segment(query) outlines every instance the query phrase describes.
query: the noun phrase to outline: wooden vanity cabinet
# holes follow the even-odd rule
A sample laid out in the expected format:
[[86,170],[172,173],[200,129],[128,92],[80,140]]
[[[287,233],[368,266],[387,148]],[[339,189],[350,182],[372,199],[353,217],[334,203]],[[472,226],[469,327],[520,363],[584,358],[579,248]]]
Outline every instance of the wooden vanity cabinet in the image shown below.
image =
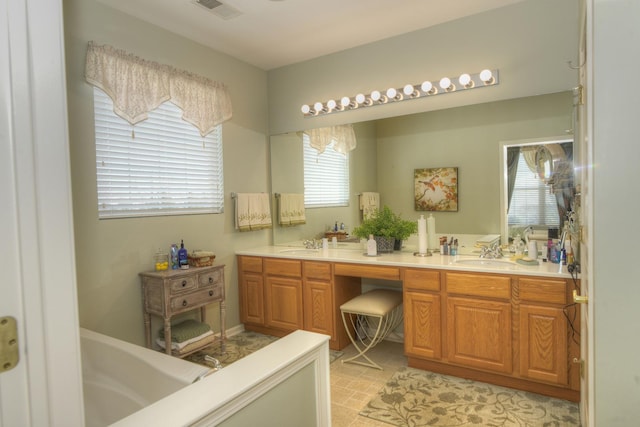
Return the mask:
[[405,353],[409,356],[413,356],[438,360],[441,359],[442,353],[441,295],[440,272],[436,270],[416,269],[408,269],[404,270],[403,287],[404,333],[404,339]]
[[303,285],[304,329],[310,331],[335,336],[335,330],[333,297],[331,263],[305,261],[303,265],[304,273]]
[[[569,385],[569,368],[571,364],[568,353],[570,349],[568,332],[570,329],[563,311],[568,299],[568,287],[565,280],[557,280],[537,278],[518,278],[518,284],[520,304],[517,314],[519,330],[519,360],[520,364],[519,373],[523,377],[560,385]],[[576,322],[579,316],[575,316]],[[579,328],[578,324],[573,328]]]
[[265,275],[265,326],[289,332],[304,328],[302,286],[302,261],[289,259],[264,258],[263,262]]
[[238,256],[239,291],[240,309],[240,318],[242,323],[246,325],[264,325],[265,321],[264,308],[264,290],[262,257]]
[[447,294],[447,334],[448,344],[447,358],[449,362],[506,374],[512,373],[512,335],[511,278],[504,276],[463,273],[445,273]]

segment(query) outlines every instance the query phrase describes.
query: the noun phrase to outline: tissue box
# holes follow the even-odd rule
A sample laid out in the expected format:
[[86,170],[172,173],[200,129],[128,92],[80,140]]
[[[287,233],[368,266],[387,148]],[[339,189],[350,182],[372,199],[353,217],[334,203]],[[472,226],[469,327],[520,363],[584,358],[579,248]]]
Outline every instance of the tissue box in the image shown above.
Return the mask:
[[188,254],[188,262],[189,266],[194,267],[202,267],[209,266],[213,265],[214,260],[216,255],[212,252],[204,251],[194,251]]

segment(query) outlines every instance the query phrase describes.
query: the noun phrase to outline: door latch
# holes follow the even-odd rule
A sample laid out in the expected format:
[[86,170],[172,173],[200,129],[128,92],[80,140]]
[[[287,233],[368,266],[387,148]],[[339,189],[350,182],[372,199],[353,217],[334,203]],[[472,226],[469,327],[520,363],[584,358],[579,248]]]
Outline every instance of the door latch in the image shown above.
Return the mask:
[[584,304],[588,303],[588,297],[586,296],[580,296],[577,294],[577,290],[573,290],[573,299],[574,303],[580,304]]
[[17,366],[19,359],[19,350],[17,336],[17,323],[14,317],[0,317],[0,373],[2,373],[10,370]]

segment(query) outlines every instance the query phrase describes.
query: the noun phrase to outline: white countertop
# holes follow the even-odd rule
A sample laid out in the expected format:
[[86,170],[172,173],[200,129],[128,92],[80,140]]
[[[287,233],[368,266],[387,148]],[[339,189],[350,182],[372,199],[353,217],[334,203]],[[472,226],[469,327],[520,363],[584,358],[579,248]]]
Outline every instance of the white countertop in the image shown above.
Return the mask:
[[266,246],[236,251],[236,255],[285,258],[318,261],[339,262],[400,267],[431,268],[464,271],[472,271],[488,273],[510,274],[564,278],[572,277],[567,270],[567,265],[556,264],[538,259],[540,265],[534,266],[522,265],[510,260],[507,255],[503,259],[489,260],[488,265],[468,264],[463,262],[479,263],[482,259],[477,255],[466,255],[448,256],[435,253],[431,256],[423,257],[413,255],[413,251],[407,250],[381,254],[375,257],[368,257],[358,245],[354,247],[332,249],[306,250],[302,247],[282,246]]

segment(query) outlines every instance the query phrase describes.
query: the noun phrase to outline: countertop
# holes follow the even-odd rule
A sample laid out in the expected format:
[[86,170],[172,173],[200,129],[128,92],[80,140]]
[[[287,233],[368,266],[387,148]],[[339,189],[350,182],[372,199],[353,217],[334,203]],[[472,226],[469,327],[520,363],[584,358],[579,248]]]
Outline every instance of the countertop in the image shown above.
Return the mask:
[[[265,246],[236,251],[236,255],[285,258],[316,261],[338,262],[400,267],[428,268],[489,273],[508,274],[562,278],[570,278],[571,274],[567,270],[567,265],[556,264],[538,259],[540,265],[532,266],[519,264],[506,257],[494,260],[481,259],[478,255],[458,255],[454,256],[442,255],[436,252],[431,256],[414,256],[413,251],[405,250],[381,254],[374,257],[368,257],[360,247],[347,248],[307,250],[302,247],[282,246]],[[483,265],[479,264],[483,260],[489,262]]]

